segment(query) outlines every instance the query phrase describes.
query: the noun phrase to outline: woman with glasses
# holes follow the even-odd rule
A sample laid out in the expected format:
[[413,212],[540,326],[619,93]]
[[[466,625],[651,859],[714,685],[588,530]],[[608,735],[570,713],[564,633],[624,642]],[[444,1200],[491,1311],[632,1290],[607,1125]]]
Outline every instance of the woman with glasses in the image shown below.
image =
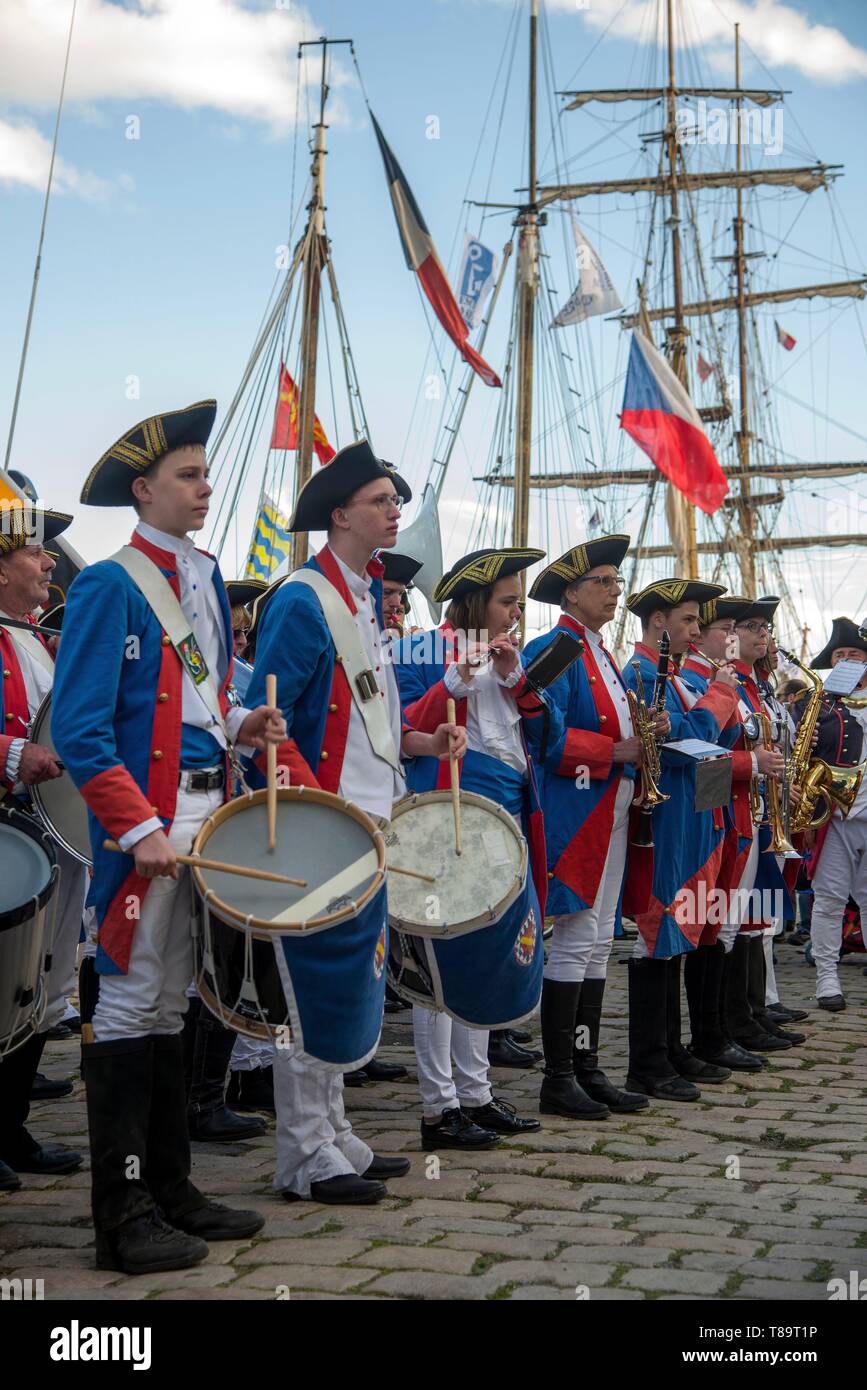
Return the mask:
[[623,676],[603,642],[601,631],[614,618],[625,583],[618,569],[631,542],[628,535],[609,535],[577,545],[537,575],[529,597],[561,608],[557,625],[528,644],[522,656],[527,664],[565,630],[584,642],[583,656],[549,687],[549,699],[561,709],[564,731],[538,770],[545,821],[549,871],[548,909],[553,915],[553,933],[544,975],[541,1019],[545,1066],[539,1110],[571,1119],[597,1119],[647,1108],[647,1097],[618,1089],[598,1067],[598,1047],[605,982],[626,863],[629,813],[641,758],[641,742],[634,732]]
[[[527,748],[544,737],[546,707],[530,689],[523,674],[515,631],[523,609],[520,574],[545,553],[534,549],[484,549],[465,556],[442,577],[434,593],[434,601],[450,601],[441,629],[414,634],[393,648],[405,723],[415,729],[433,729],[443,720],[448,698],[455,700],[457,722],[467,730],[468,750],[461,767],[461,788],[495,800],[515,817],[529,842],[533,888],[527,922],[536,917],[526,968],[541,971],[546,872],[541,814]],[[489,1079],[488,1032],[454,1021],[448,1013],[413,1006],[414,1037],[423,1107],[421,1130],[423,1148],[483,1149],[498,1143],[500,1135],[517,1135],[540,1128],[538,1120],[517,1117],[512,1107],[494,1098]],[[449,786],[449,767],[420,757],[407,768],[410,791],[421,792]],[[480,863],[478,873],[496,875],[496,869]],[[552,711],[549,717],[553,739],[557,733]],[[518,922],[515,934],[523,941],[523,925]]]

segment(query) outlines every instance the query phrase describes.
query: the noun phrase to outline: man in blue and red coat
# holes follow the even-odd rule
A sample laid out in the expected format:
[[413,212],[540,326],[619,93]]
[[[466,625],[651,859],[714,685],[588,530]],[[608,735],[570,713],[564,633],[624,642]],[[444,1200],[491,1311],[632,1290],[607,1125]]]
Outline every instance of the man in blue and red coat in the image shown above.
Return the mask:
[[[630,1065],[626,1088],[663,1099],[693,1101],[701,1095],[693,1080],[718,1083],[730,1075],[728,1069],[704,1063],[683,1047],[680,1038],[680,963],[682,955],[696,947],[704,928],[721,858],[723,835],[721,810],[695,810],[695,769],[666,754],[662,747],[660,789],[668,799],[655,806],[651,814],[652,847],[631,846],[624,906],[635,919],[640,932],[629,968]],[[699,605],[724,593],[722,586],[675,578],[655,581],[627,599],[627,607],[641,620],[642,636],[623,674],[628,686],[651,704],[663,635],[668,632],[672,664],[665,697],[671,726],[670,741],[693,738],[715,743],[737,709],[736,676],[722,670],[702,697],[678,675],[679,662],[699,636]]]
[[[203,527],[211,494],[205,450],[217,407],[212,400],[148,419],[133,427],[102,456],[85,482],[81,502],[102,507],[133,506],[140,518],[128,549],[81,572],[69,591],[55,677],[52,728],[57,750],[89,807],[93,866],[89,903],[96,916],[98,995],[92,1017],[82,1028],[83,1071],[87,1092],[97,1266],[133,1273],[187,1267],[208,1255],[207,1239],[247,1238],[264,1224],[258,1213],[233,1211],[206,1199],[191,1183],[181,1034],[193,964],[188,881],[176,855],[188,852],[204,820],[227,799],[229,745],[236,741],[262,748],[285,737],[277,710],[228,708],[233,646],[229,604],[216,560],[195,547],[187,534]],[[167,625],[187,635],[173,640],[157,613],[159,607]],[[122,854],[105,850],[108,838],[120,843]]]
[[[288,528],[295,532],[328,531],[327,544],[303,567],[326,579],[353,618],[369,669],[365,673],[371,698],[383,700],[391,733],[390,760],[377,753],[339,657],[320,597],[307,583],[289,580],[263,594],[256,608],[256,659],[248,695],[250,703],[264,691],[266,672],[276,675],[277,703],[286,719],[287,738],[278,751],[278,763],[289,783],[321,788],[349,800],[374,817],[390,817],[393,801],[404,792],[399,756],[427,755],[448,760],[450,729],[463,745],[464,733],[444,723],[431,733],[403,732],[395,673],[383,653],[382,564],[374,555],[396,543],[402,505],[412,491],[394,468],[378,459],[365,439],[341,449],[328,465],[315,472],[300,493]],[[279,1046],[275,1051],[274,1084],[277,1119],[277,1166],[274,1186],[287,1200],[310,1199],[326,1203],[355,1205],[379,1202],[389,1193],[382,1179],[408,1172],[408,1159],[378,1156],[353,1132],[344,1112],[342,1075]],[[248,771],[251,784],[264,784],[261,757]]]
[[[28,738],[28,726],[53,687],[54,659],[33,615],[48,602],[55,563],[45,546],[69,526],[72,517],[17,501],[3,504],[0,520],[0,783],[5,788],[4,807],[31,811],[30,788],[63,775],[51,749]],[[50,1082],[37,1071],[49,1031],[61,1021],[74,984],[75,965],[86,887],[85,868],[59,842],[53,846],[61,876],[49,912],[54,915],[50,970],[46,982],[47,1003],[39,1030],[0,1060],[0,1191],[20,1187],[19,1172],[53,1176],[74,1171],[84,1160],[72,1150],[40,1145],[26,1128],[31,1100],[71,1092],[71,1082]]]
[[[560,619],[553,629],[527,644],[522,657],[526,665],[564,631],[583,639],[583,656],[548,688],[548,697],[563,712],[564,736],[548,748],[545,762],[538,767],[548,855],[548,910],[553,916],[553,934],[544,973],[541,1020],[546,1069],[541,1099],[546,1111],[571,1118],[604,1118],[609,1112],[628,1113],[647,1107],[647,1097],[619,1090],[598,1067],[598,1044],[606,975],[625,872],[630,807],[634,799],[636,770],[641,760],[641,740],[634,734],[623,676],[603,642],[601,629],[614,618],[624,582],[618,570],[631,541],[628,535],[608,535],[577,545],[537,575],[529,597],[561,607]],[[660,736],[668,730],[667,715],[656,722]]]

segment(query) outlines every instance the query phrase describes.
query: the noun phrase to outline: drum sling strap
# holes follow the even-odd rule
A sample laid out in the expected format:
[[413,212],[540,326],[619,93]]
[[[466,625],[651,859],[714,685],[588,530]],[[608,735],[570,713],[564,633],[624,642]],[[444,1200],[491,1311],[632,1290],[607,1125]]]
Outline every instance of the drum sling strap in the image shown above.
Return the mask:
[[0,618],[0,627],[3,627],[13,644],[18,646],[25,653],[53,677],[55,672],[54,661],[46,648],[31,631],[17,625],[14,629],[5,625]]
[[307,584],[318,597],[340,662],[344,669],[352,696],[363,720],[374,753],[402,777],[403,769],[398,756],[385,702],[381,697],[353,617],[344,600],[327,578],[317,571],[305,568],[295,572],[287,582]]
[[206,668],[198,679],[191,667],[189,652],[191,644],[197,649],[194,634],[177,598],[168,582],[158,567],[142,552],[131,546],[125,546],[109,558],[125,570],[142,594],[175,650],[185,670],[189,673],[197,691],[216,726],[220,728],[226,740],[227,749],[231,752],[232,745],[220,707],[218,693],[210,672]]

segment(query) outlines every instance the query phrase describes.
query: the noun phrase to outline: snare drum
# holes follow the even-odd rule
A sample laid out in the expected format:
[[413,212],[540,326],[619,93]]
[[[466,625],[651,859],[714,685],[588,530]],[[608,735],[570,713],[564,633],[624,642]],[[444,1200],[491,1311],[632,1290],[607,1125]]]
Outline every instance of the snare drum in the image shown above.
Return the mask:
[[375,1052],[381,1027],[386,977],[387,931],[385,852],[382,833],[365,813],[339,797],[314,788],[278,788],[276,849],[268,852],[266,789],[224,804],[202,825],[192,853],[250,868],[263,869],[307,880],[304,889],[196,867],[192,871],[196,918],[194,932],[197,986],[204,1002],[224,1023],[248,1037],[274,1040],[278,1047],[288,1046],[294,1054],[342,1071],[359,1067]]
[[[90,868],[92,857],[87,806],[69,774],[65,770],[61,776],[31,786],[29,790],[36,813],[53,838],[77,860]],[[56,755],[56,751],[51,732],[51,711],[52,697],[50,691],[40,705],[30,727],[29,739],[46,747]]]
[[50,902],[56,891],[59,874],[50,835],[32,817],[17,810],[3,808],[0,812],[0,1059],[28,1040],[40,1028],[47,998],[45,987],[45,955],[49,938],[46,922]]
[[389,974],[392,987],[408,1001],[445,1012],[472,1028],[510,1027],[533,1012],[540,998],[543,966],[542,919],[528,866],[528,846],[514,818],[498,803],[474,793],[460,793],[462,854],[456,855],[451,792],[435,791],[407,797],[395,805],[386,839],[388,863],[419,870],[434,878],[434,884],[395,874],[389,876]]

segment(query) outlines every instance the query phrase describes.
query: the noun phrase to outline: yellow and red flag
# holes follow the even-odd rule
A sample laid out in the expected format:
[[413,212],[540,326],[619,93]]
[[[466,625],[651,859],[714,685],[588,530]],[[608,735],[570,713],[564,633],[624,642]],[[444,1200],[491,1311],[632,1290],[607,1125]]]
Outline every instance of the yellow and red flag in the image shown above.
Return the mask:
[[[281,363],[280,384],[270,448],[275,449],[296,450],[298,446],[298,388],[288,371],[284,363]],[[313,446],[321,465],[329,463],[336,453],[328,441],[318,416],[314,416]]]

